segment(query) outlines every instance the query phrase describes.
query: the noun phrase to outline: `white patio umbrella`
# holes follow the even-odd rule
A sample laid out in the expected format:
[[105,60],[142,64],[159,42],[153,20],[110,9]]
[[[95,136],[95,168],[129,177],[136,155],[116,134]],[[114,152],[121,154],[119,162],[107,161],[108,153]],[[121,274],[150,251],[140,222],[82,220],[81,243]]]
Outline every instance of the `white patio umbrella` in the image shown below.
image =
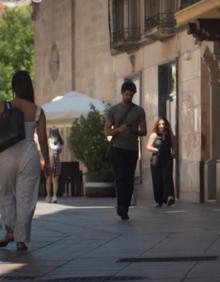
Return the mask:
[[95,106],[96,109],[102,113],[105,111],[105,104],[101,101],[97,99],[95,99],[86,95],[75,91],[71,91],[63,96],[59,96],[55,97],[52,101],[43,105],[42,106],[45,112],[46,117],[48,121],[57,120],[72,120],[81,116],[82,115],[87,115],[90,110],[90,108],[91,104]]

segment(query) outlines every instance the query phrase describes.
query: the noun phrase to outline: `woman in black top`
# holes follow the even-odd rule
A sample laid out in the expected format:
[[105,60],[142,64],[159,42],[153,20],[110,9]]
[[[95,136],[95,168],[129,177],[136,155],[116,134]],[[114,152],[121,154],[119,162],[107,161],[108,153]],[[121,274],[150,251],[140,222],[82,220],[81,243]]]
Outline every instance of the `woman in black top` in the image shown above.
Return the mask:
[[170,124],[165,117],[160,117],[156,122],[154,126],[151,134],[148,141],[147,146],[147,150],[152,151],[151,162],[151,170],[153,186],[154,198],[156,203],[156,207],[161,207],[164,202],[169,206],[175,203],[174,189],[173,176],[173,158],[175,155],[175,138],[172,131]]

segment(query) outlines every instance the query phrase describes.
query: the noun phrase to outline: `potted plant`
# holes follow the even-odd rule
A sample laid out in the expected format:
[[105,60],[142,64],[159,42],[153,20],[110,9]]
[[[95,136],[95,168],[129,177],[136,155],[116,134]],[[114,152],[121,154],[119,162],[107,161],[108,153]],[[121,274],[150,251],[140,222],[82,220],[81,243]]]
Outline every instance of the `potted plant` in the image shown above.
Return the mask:
[[115,196],[114,181],[114,176],[112,167],[111,163],[106,161],[104,158],[105,153],[108,145],[108,141],[104,133],[104,127],[105,119],[103,115],[91,104],[90,110],[87,116],[82,116],[78,119],[74,120],[72,126],[70,130],[70,134],[68,138],[68,142],[71,150],[74,154],[77,159],[82,162],[86,166],[87,170],[85,177],[85,181],[86,195],[91,197],[94,196]]

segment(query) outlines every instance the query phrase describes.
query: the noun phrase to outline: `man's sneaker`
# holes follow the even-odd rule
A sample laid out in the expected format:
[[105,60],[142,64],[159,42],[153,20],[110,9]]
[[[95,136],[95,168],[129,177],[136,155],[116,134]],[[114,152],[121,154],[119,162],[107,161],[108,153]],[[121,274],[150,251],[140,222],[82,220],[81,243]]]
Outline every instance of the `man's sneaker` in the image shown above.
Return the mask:
[[168,197],[167,206],[170,206],[174,204],[175,202],[174,197],[172,196],[170,196]]
[[52,203],[58,203],[57,198],[58,197],[54,196],[52,198]]
[[50,203],[51,201],[51,197],[50,196],[46,196],[45,198],[45,202]]

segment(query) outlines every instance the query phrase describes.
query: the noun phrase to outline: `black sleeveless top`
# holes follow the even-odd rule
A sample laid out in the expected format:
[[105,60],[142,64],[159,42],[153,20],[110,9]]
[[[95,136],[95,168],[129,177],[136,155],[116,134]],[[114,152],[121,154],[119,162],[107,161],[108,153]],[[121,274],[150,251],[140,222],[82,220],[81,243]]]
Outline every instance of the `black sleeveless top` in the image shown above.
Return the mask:
[[160,158],[165,158],[172,157],[171,152],[172,144],[171,140],[171,136],[168,134],[163,135],[161,134],[157,134],[157,136],[154,142],[154,147],[158,149],[159,150],[159,154]]

